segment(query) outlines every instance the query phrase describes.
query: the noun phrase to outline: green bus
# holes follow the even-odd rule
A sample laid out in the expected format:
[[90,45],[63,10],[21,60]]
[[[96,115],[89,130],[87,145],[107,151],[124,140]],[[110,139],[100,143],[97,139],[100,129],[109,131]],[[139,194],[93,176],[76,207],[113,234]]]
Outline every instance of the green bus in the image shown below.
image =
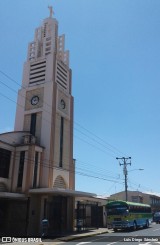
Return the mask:
[[115,232],[119,229],[124,229],[131,228],[135,230],[139,227],[143,227],[148,228],[152,221],[152,214],[150,205],[146,204],[137,203],[124,201],[120,201],[116,200],[118,201],[110,201],[106,204],[107,220],[107,227],[110,229],[114,229]]

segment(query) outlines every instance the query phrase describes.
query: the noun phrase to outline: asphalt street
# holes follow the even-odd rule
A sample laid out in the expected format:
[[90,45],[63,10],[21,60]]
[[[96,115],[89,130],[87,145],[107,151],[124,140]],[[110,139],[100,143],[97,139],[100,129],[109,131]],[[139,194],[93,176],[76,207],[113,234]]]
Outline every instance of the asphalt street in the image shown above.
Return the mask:
[[104,243],[109,245],[113,244],[118,245],[126,244],[124,245],[137,245],[144,244],[148,245],[153,244],[157,245],[160,244],[160,224],[158,224],[152,223],[149,228],[145,229],[141,229],[141,228],[135,231],[131,231],[125,232],[127,231],[121,231],[109,233],[104,234],[86,238],[80,239],[70,242],[64,243],[67,245],[71,244],[74,245],[79,245],[92,244],[90,243],[96,244],[100,244]]

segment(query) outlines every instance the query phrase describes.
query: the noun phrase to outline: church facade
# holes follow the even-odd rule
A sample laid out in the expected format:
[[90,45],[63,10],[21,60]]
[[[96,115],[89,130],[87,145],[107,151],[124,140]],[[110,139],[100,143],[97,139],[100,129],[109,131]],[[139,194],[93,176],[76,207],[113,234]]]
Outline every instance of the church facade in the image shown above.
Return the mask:
[[91,194],[75,191],[75,161],[73,158],[73,116],[74,100],[72,94],[72,73],[69,64],[69,51],[65,51],[65,35],[58,35],[58,21],[51,15],[53,14],[52,7],[50,7],[50,16],[43,20],[42,25],[35,30],[34,39],[28,46],[27,60],[24,64],[22,86],[18,93],[16,114],[14,131],[0,134],[0,235],[11,236],[40,236],[42,231],[42,220],[46,218],[49,222],[48,230],[50,235],[58,234],[67,231],[73,230],[74,224],[74,213],[75,197],[86,196]]

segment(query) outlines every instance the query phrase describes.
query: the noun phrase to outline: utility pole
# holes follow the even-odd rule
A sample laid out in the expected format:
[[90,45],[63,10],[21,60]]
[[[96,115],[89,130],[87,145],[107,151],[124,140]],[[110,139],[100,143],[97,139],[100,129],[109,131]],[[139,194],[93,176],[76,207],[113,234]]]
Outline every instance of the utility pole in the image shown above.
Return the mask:
[[119,163],[121,167],[121,165],[125,166],[123,168],[123,173],[125,177],[125,190],[126,202],[128,200],[127,191],[128,186],[127,183],[127,176],[128,172],[127,169],[127,165],[130,164],[131,166],[131,159],[129,163],[126,161],[132,158],[131,157],[125,158],[126,157],[117,158],[119,157],[115,158],[118,160],[122,160],[123,162],[124,163]]

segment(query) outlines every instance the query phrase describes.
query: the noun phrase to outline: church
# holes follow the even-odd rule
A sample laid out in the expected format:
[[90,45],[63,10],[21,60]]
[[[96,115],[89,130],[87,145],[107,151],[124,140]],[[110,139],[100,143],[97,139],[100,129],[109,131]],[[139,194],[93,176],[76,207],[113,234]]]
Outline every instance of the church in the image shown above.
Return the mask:
[[75,189],[75,161],[73,158],[73,125],[74,99],[72,95],[72,72],[69,65],[69,51],[65,49],[65,35],[58,35],[58,22],[53,16],[53,12],[52,7],[49,7],[49,17],[43,20],[42,25],[35,30],[34,39],[28,46],[27,58],[24,64],[22,82],[21,88],[18,92],[14,131],[0,134],[0,236],[40,236],[41,232],[41,221],[46,218],[49,222],[49,231],[51,235],[67,231],[72,231],[74,227],[75,198],[94,196],[94,194],[77,191]]

